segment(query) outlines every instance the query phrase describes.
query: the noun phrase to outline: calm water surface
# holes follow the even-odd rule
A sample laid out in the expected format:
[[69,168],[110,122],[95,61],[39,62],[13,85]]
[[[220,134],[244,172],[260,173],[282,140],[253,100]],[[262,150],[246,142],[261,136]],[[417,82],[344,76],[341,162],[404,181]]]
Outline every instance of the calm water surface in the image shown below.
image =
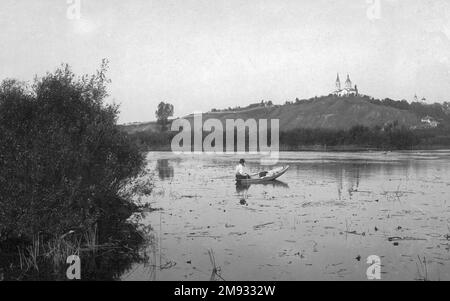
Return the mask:
[[[228,155],[177,155],[167,152],[152,152],[148,154],[148,164],[154,171],[155,190],[146,201],[159,210],[146,215],[144,222],[152,227],[151,237],[152,243],[148,249],[149,263],[137,264],[121,278],[125,280],[210,280],[212,271],[211,253],[222,278],[226,280],[366,280],[367,257],[374,254],[381,258],[383,280],[450,280],[450,151],[432,151],[428,152],[380,152],[346,153],[294,152],[282,153],[278,166],[289,164],[291,169],[276,182],[265,185],[252,185],[248,188],[236,187],[234,180],[234,169],[239,157]],[[258,157],[247,156],[248,168],[255,171],[261,170]]]

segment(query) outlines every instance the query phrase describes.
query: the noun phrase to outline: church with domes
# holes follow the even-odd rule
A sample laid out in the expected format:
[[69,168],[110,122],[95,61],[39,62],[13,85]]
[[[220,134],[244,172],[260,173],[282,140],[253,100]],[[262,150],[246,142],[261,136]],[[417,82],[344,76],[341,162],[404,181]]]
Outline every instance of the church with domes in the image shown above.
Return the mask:
[[358,89],[356,85],[353,86],[349,76],[348,74],[345,83],[344,88],[341,87],[341,83],[340,78],[338,73],[335,86],[336,84],[336,89],[333,94],[338,96],[343,97],[351,95],[358,95]]

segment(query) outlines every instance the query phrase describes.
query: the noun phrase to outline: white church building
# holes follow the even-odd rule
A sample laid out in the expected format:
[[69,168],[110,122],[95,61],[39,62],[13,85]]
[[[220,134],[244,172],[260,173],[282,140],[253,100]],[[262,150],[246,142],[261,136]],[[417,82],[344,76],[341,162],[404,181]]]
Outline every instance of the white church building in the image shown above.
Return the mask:
[[336,89],[333,94],[342,97],[352,95],[358,95],[358,89],[356,85],[353,88],[352,82],[350,79],[349,75],[347,75],[347,79],[345,82],[344,88],[341,87],[341,82],[339,76],[339,74],[337,74],[336,85]]

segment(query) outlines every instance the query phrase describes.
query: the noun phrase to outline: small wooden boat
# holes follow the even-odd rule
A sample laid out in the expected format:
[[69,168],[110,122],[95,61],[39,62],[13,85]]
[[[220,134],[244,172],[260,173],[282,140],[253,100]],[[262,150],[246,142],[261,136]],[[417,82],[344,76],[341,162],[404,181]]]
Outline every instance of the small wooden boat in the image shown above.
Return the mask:
[[252,175],[250,179],[241,179],[235,181],[241,184],[251,184],[262,183],[266,182],[273,181],[284,174],[289,168],[289,166],[284,166],[274,169],[273,169],[264,174],[266,175],[264,176],[260,176],[260,173]]

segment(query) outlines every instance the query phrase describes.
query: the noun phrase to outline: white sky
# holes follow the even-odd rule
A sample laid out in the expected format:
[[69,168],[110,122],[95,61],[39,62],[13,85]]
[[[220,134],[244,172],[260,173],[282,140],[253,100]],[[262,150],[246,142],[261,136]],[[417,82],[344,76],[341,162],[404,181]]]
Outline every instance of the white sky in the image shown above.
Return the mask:
[[[153,120],[157,104],[161,101],[174,103],[176,117],[193,112],[247,104],[265,99],[280,103],[290,100],[329,94],[333,89],[337,71],[345,81],[347,72],[362,93],[376,97],[412,100],[415,93],[431,102],[450,101],[450,1],[446,0],[128,0],[81,0],[81,19],[75,20],[67,18],[68,3],[79,0],[0,0],[0,79],[11,77],[26,80],[53,70],[61,63],[68,62],[77,73],[93,73],[103,57],[110,59],[111,99],[121,104],[120,122],[143,121]],[[376,1],[380,2],[381,11],[378,20],[370,9]]]

